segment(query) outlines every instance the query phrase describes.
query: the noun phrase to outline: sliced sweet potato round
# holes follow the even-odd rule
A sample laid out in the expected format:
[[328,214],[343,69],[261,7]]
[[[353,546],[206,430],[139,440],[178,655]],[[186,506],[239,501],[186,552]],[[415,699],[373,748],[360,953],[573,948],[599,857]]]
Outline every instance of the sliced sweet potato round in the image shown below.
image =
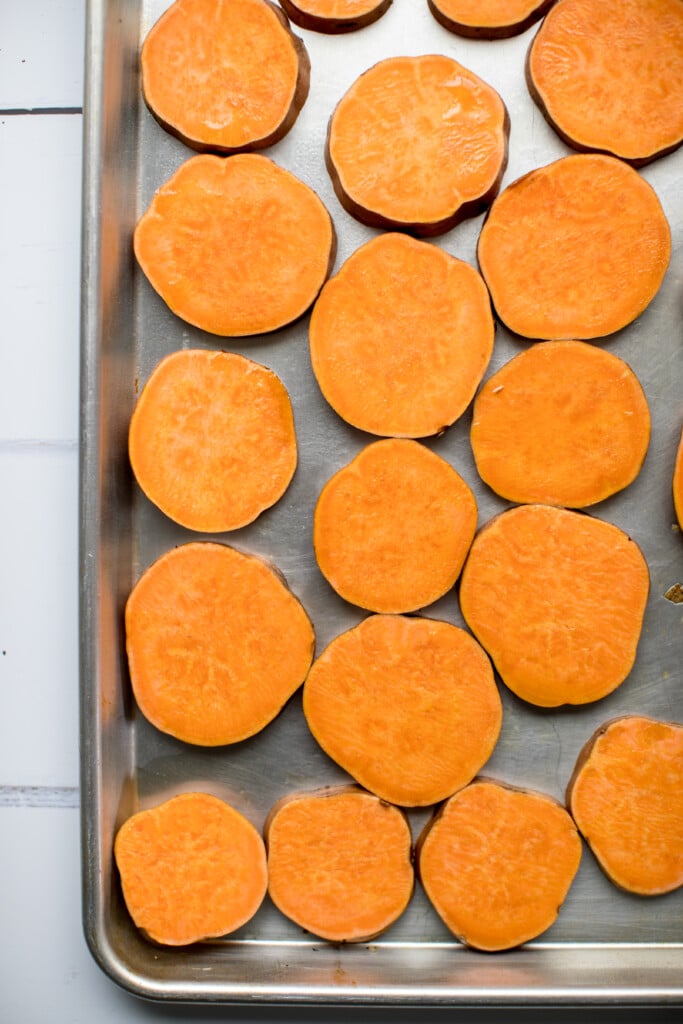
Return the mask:
[[513,332],[531,339],[574,339],[587,340],[611,334],[632,322],[650,303],[662,283],[671,255],[671,231],[656,192],[632,167],[614,157],[596,154],[573,154],[530,172],[507,187],[492,204],[478,241],[478,260],[498,316]]
[[494,324],[488,291],[476,269],[435,246],[392,231],[377,236],[357,249],[323,288],[313,308],[310,323],[310,350],[313,370],[325,398],[342,418],[357,428],[379,435],[417,438],[440,433],[464,412],[483,376],[493,350]]
[[305,678],[314,654],[314,632],[309,617],[278,571],[260,559],[223,544],[211,542],[189,542],[165,553],[144,572],[129,595],[125,611],[126,644],[132,689],[140,711],[158,729],[190,744],[211,746],[235,743],[257,733],[273,720]]
[[652,896],[672,891],[683,885],[683,724],[659,721],[641,715],[627,715],[604,723],[594,734],[580,753],[567,790],[567,804],[578,827],[605,873],[618,887],[643,896]]
[[502,720],[502,705],[488,657],[467,631],[445,622],[420,617],[374,615],[334,639],[314,663],[304,685],[303,708],[310,729],[322,749],[364,787],[385,800],[401,806],[426,806],[443,799],[471,781],[490,756],[499,736]]
[[471,432],[472,449],[480,476],[494,491],[516,503],[545,503],[577,508],[592,505],[628,486],[637,477],[648,449],[651,420],[646,396],[633,370],[618,357],[594,345],[578,341],[559,341],[547,344],[536,344],[516,356],[488,379],[475,400]]
[[141,50],[142,92],[149,109],[164,128],[194,149],[225,154],[262,148],[274,144],[292,128],[309,92],[310,62],[304,43],[290,31],[288,20],[279,7],[268,0],[232,0],[228,3],[217,3],[212,0],[175,0],[148,32]]
[[329,122],[326,152],[327,165],[338,199],[351,215],[372,226],[404,230],[423,236],[434,236],[452,228],[456,223],[485,209],[497,193],[506,166],[509,119],[505,106],[497,91],[447,55],[424,55],[415,57],[392,57],[378,62],[355,81],[338,104]]
[[126,906],[135,924],[152,940],[163,945],[180,946],[231,933],[249,921],[259,908],[267,891],[267,867],[265,847],[259,832],[241,813],[225,802],[207,793],[191,792],[182,794],[152,808],[137,812],[124,823],[116,835],[114,851]]
[[493,39],[506,38],[522,33],[545,14],[555,0],[428,0],[429,7],[436,20],[450,31],[462,36],[472,38]]
[[322,33],[335,34],[354,31],[365,27],[379,19],[391,6],[392,0],[280,0],[281,5],[291,21],[304,28]]
[[527,80],[530,93],[553,128],[566,143],[581,151],[607,151],[639,167],[677,148],[683,140],[683,6],[679,0],[622,0],[617,4],[596,0],[559,0],[548,13],[530,47],[527,60]]
[[381,934],[401,916],[410,901],[414,886],[411,831],[407,818],[402,811],[355,785],[287,796],[272,808],[264,827],[268,854],[269,896],[282,913],[307,931],[331,942],[356,942],[367,941]]
[[680,527],[683,531],[683,431],[678,446],[674,467],[673,478],[673,496],[675,513]]
[[547,505],[521,505],[499,514],[485,525],[473,542],[460,582],[460,605],[465,620],[492,659],[504,683],[524,701],[544,707],[591,703],[611,693],[626,679],[634,663],[649,590],[648,566],[638,546],[617,526],[582,513]]
[[579,868],[582,852],[581,841],[571,816],[556,800],[545,794],[479,778],[450,798],[424,828],[416,847],[416,867],[427,896],[446,926],[464,943],[476,949],[493,952],[514,948],[540,935],[554,923]]
[[219,336],[247,336],[274,331],[298,319],[311,307],[334,262],[336,244],[333,223],[322,201],[304,182],[263,155],[246,153],[228,157],[200,154],[185,161],[156,193],[134,230],[135,257],[151,284],[173,312],[188,323]]
[[136,403],[129,428],[129,455],[135,478],[146,496],[174,521],[197,532],[220,532],[244,526],[278,501],[289,485],[297,465],[297,445],[291,403],[286,388],[271,370],[239,354],[206,350],[179,350],[165,357],[154,369]]
[[322,489],[314,511],[313,542],[319,569],[337,593],[349,602],[375,612],[412,612],[437,600],[453,586],[461,570],[477,525],[477,503],[471,488],[448,462],[415,440],[385,439],[368,444],[350,463],[338,470]]

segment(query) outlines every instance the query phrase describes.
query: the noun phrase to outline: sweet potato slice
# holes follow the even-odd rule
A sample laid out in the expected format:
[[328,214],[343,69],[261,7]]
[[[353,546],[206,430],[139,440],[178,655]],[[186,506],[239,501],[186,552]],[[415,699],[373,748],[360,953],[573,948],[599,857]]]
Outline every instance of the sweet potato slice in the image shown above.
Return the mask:
[[322,489],[314,511],[313,544],[319,568],[330,584],[345,600],[374,612],[412,612],[437,600],[453,586],[461,570],[477,525],[477,503],[469,484],[444,459],[415,440],[385,439],[368,444],[350,463],[338,470]]
[[335,232],[330,216],[321,200],[304,182],[263,155],[240,154],[226,158],[203,153],[187,160],[156,193],[134,230],[134,253],[149,282],[175,314],[192,325],[219,336],[248,336],[276,330],[298,319],[309,309],[330,272],[335,256]]
[[232,0],[228,3],[217,3],[213,0],[175,0],[148,32],[141,51],[142,89],[148,108],[165,129],[196,150],[226,154],[263,148],[274,144],[292,128],[309,92],[310,62],[304,43],[290,31],[288,20],[277,5],[266,0]]
[[494,201],[481,231],[478,246],[479,265],[491,293],[494,308],[502,321],[515,333],[533,339],[591,339],[611,334],[632,322],[646,308],[659,289],[668,266],[671,252],[671,233],[665,213],[653,188],[629,165],[608,155],[574,154],[532,171],[507,187]]
[[141,712],[156,728],[188,743],[209,747],[233,743],[254,735],[273,720],[304,679],[314,655],[314,631],[307,614],[278,571],[261,560],[223,544],[211,542],[189,542],[165,553],[144,572],[129,595],[125,611],[126,645],[133,692]]
[[280,499],[290,483],[297,464],[297,445],[291,403],[283,383],[271,370],[239,354],[206,350],[179,350],[165,357],[154,369],[136,403],[129,428],[129,454],[134,475],[147,497],[175,522],[198,532],[220,532],[245,526]]
[[492,39],[506,38],[522,33],[545,14],[555,0],[428,0],[429,7],[436,20],[450,31],[462,36],[471,38]]
[[402,806],[426,806],[443,799],[471,781],[491,755],[499,735],[502,721],[502,705],[488,657],[469,633],[449,623],[415,616],[373,615],[334,639],[312,665],[304,686],[303,708],[311,732],[325,752],[363,786],[386,801]]
[[582,853],[581,840],[570,816],[556,800],[545,794],[481,778],[451,797],[424,828],[416,846],[416,866],[422,885],[439,916],[460,941],[476,949],[492,952],[514,948],[540,935],[552,925],[578,871]]
[[506,685],[523,700],[544,707],[591,703],[612,692],[626,679],[634,663],[649,590],[648,566],[638,546],[617,526],[582,513],[546,505],[522,505],[499,514],[487,523],[475,538],[460,580],[460,604],[465,620],[492,659]]
[[639,167],[677,148],[683,140],[683,6],[679,0],[622,0],[617,4],[599,0],[559,0],[547,15],[529,49],[526,69],[529,92],[553,128],[567,144],[581,151],[606,151]]
[[464,412],[483,376],[493,351],[494,325],[488,290],[475,268],[431,244],[394,232],[378,235],[355,251],[323,288],[313,308],[310,323],[310,350],[313,369],[324,396],[343,419],[366,432],[387,436],[424,437],[441,432]]
[[334,111],[329,124],[326,153],[327,166],[340,202],[352,216],[369,225],[404,230],[423,236],[434,236],[452,228],[456,223],[485,209],[498,191],[507,160],[509,120],[505,105],[496,91],[469,70],[445,55],[385,58],[362,74],[344,95]]
[[191,792],[179,795],[150,809],[137,812],[124,823],[116,835],[114,852],[127,908],[136,925],[152,940],[163,945],[180,946],[234,932],[253,917],[264,899],[267,888],[267,867],[265,847],[259,832],[242,814],[225,802],[207,793]]
[[365,27],[379,19],[391,6],[392,0],[280,0],[281,5],[291,21],[304,28],[322,33],[335,34],[354,31]]
[[634,372],[623,360],[605,350],[581,341],[559,341],[548,344],[537,344],[520,353],[489,378],[475,399],[471,433],[471,442],[477,468],[483,480],[501,496],[518,503],[544,503],[579,508],[591,505],[627,487],[637,477],[648,449],[651,420],[646,396]]
[[410,901],[414,886],[411,831],[407,818],[402,811],[358,787],[347,786],[286,797],[273,807],[266,821],[265,835],[268,854],[269,896],[283,914],[309,932],[331,942],[356,942],[367,941],[381,934],[401,916]]
[[682,431],[674,466],[673,479],[673,496],[675,513],[680,527],[683,531],[683,431]]
[[596,731],[580,753],[567,790],[567,805],[602,869],[618,887],[643,896],[652,896],[673,891],[683,885],[683,724],[659,721],[645,716],[627,715],[607,722]]

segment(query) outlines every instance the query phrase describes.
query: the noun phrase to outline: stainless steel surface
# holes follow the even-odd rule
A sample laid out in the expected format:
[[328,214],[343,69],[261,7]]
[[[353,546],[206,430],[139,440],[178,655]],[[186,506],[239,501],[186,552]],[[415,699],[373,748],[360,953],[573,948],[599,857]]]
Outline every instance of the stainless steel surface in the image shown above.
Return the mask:
[[[586,849],[579,875],[554,927],[526,948],[492,956],[466,950],[445,931],[419,888],[405,916],[375,944],[338,948],[307,937],[266,903],[252,922],[228,940],[180,950],[154,948],[138,935],[123,906],[111,854],[115,829],[131,812],[181,790],[205,787],[233,802],[260,828],[270,805],[284,793],[346,778],[318,749],[304,725],[299,695],[260,735],[233,748],[193,749],[154,730],[135,711],[127,679],[122,621],[125,596],[142,569],[166,549],[193,537],[149,505],[132,482],[126,454],[127,424],[138,390],[161,355],[180,347],[201,346],[236,349],[270,366],[282,377],[293,399],[301,462],[286,496],[251,526],[218,538],[275,560],[313,618],[320,651],[334,635],[359,621],[363,613],[336,598],[316,568],[311,545],[311,514],[324,480],[372,438],[344,425],[323,401],[311,372],[307,348],[307,321],[264,338],[227,343],[187,326],[169,312],[134,265],[130,232],[153,192],[191,152],[160,128],[141,103],[138,69],[139,42],[166,5],[165,0],[91,0],[88,13],[83,226],[81,532],[82,823],[84,928],[93,956],[115,981],[138,994],[157,999],[216,1002],[441,1005],[653,1004],[683,1002],[683,891],[648,901],[620,892],[608,882]],[[631,326],[600,344],[626,359],[636,371],[649,397],[653,421],[651,448],[640,476],[628,490],[592,510],[619,525],[639,542],[651,567],[651,593],[636,666],[618,691],[594,706],[546,713],[525,706],[501,686],[505,724],[486,774],[562,796],[578,751],[597,724],[619,713],[640,712],[683,721],[683,608],[662,597],[672,584],[683,581],[683,542],[674,527],[671,480],[676,441],[683,421],[683,349],[681,343],[683,224],[683,150],[642,170],[657,191],[672,225],[674,249],[670,270],[652,306]],[[397,0],[378,23],[353,35],[330,37],[300,31],[312,58],[311,94],[291,133],[266,153],[314,186],[332,213],[340,239],[336,267],[373,232],[352,220],[337,203],[322,160],[327,119],[336,101],[360,72],[388,54],[448,53],[481,75],[502,94],[511,115],[510,159],[504,183],[567,152],[532,104],[524,82],[524,56],[534,29],[515,39],[489,43],[459,39],[440,28],[419,0]],[[480,524],[506,505],[479,483],[470,454],[468,413],[442,437],[426,442],[457,468],[478,494]],[[474,265],[480,216],[434,241]],[[524,346],[499,326],[490,373]],[[462,624],[454,591],[425,612]],[[421,811],[410,816],[416,834],[427,814]]]

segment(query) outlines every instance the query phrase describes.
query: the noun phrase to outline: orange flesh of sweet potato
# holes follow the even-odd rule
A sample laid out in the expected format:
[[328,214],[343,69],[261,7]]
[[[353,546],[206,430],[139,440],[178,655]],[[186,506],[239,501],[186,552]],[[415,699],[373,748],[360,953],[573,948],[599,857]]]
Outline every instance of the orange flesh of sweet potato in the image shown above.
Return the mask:
[[163,945],[179,946],[233,932],[253,917],[265,896],[267,887],[267,867],[264,843],[256,828],[230,805],[206,793],[193,792],[177,796],[153,808],[136,813],[123,824],[115,838],[115,859],[120,874],[125,902],[134,923],[151,939]]
[[555,0],[428,0],[430,10],[436,19],[447,29],[457,34],[467,37],[488,39],[505,38],[521,33],[544,15]]
[[683,724],[657,721],[643,716],[629,715],[608,722],[599,728],[580,753],[567,793],[567,803],[577,825],[607,876],[620,888],[645,896],[651,896],[672,891],[683,884]]
[[356,219],[374,226],[401,229],[427,237],[450,229],[463,218],[481,212],[497,193],[507,160],[508,114],[498,93],[477,76],[449,57],[438,55],[386,58],[362,74],[348,90],[334,110],[329,125],[326,154],[327,166],[340,202]]
[[188,159],[155,194],[150,205],[137,224],[134,235],[135,256],[151,284],[177,316],[206,331],[221,336],[247,336],[276,330],[298,319],[312,305],[334,262],[335,234],[329,214],[320,199],[305,183],[260,154],[240,154],[228,157],[201,154]]
[[174,521],[197,532],[217,532],[236,529],[250,522],[279,499],[291,481],[297,462],[297,447],[291,402],[283,384],[271,370],[238,354],[205,350],[179,350],[164,358],[153,371],[136,404],[129,428],[129,456],[135,476],[146,496]]
[[530,92],[548,121],[565,142],[577,149],[605,151],[640,166],[677,148],[683,140],[683,6],[679,0],[621,0],[617,5],[606,0],[560,0],[547,15],[531,45],[527,60],[527,80]]
[[611,156],[575,154],[534,170],[507,187],[493,203],[478,239],[478,260],[499,318],[515,333],[533,339],[590,339],[608,335],[629,324],[645,309],[659,289],[670,260],[671,232],[659,199],[651,187],[633,168]]
[[488,522],[475,539],[461,576],[460,605],[464,618],[493,661],[506,685],[524,701],[543,707],[590,703],[609,694],[624,681],[633,666],[649,590],[648,566],[638,546],[618,527],[585,514],[545,505],[524,505],[505,511]]
[[141,712],[157,728],[190,744],[213,746],[237,742],[262,730],[279,712],[305,678],[314,652],[314,631],[306,612],[275,570],[257,557],[246,555],[226,545],[210,542],[189,542],[165,553],[139,578],[128,599],[125,612],[126,644],[133,692]]
[[280,0],[281,5],[289,18],[298,25],[310,30],[326,33],[339,33],[353,31],[363,28],[380,18],[391,7],[392,0]]
[[217,3],[212,0],[175,0],[147,34],[141,52],[142,88],[146,104],[163,127],[197,150],[230,153],[260,148],[274,144],[290,130],[308,96],[311,63],[303,43],[289,29],[288,21],[278,6],[265,0],[232,0],[228,3]]
[[518,946],[542,934],[555,920],[579,868],[582,843],[569,813],[553,798],[535,791],[521,790],[486,779],[478,779],[452,797],[425,828],[417,843],[417,871],[428,897],[447,927],[464,943],[482,951],[500,951]]
[[618,357],[587,342],[559,341],[534,345],[516,356],[488,379],[475,400],[471,434],[472,449],[479,474],[492,489],[509,500],[520,503],[539,502],[578,508],[589,506],[626,487],[635,479],[644,461],[650,438],[650,414],[644,391],[630,367]]
[[313,545],[320,570],[337,593],[351,603],[375,612],[411,612],[434,602],[453,586],[460,572],[477,526],[477,504],[471,489],[448,462],[415,440],[385,439],[368,444],[351,462],[337,471],[321,490],[314,512]]
[[299,794],[283,799],[272,810],[265,825],[269,878],[269,895],[280,911],[307,931],[331,942],[361,942],[376,937],[394,923],[407,907],[414,888],[410,826],[403,812],[357,787],[350,786],[321,792]]
[[683,531],[683,432],[682,432],[678,448],[674,467],[673,478],[673,493],[674,507],[679,526]]
[[462,414],[472,398],[492,355],[494,336],[494,323],[487,289],[477,270],[437,247],[398,233],[383,233],[361,246],[324,286],[314,306],[310,322],[310,350],[313,369],[324,396],[342,418],[362,430],[385,436],[424,437],[441,432]]
[[450,795],[472,779],[491,755],[501,729],[502,705],[487,655],[469,633],[449,623],[418,617],[374,615],[334,639],[314,663],[304,685],[304,712],[312,734],[325,752],[360,784],[383,799],[401,806],[427,806]]

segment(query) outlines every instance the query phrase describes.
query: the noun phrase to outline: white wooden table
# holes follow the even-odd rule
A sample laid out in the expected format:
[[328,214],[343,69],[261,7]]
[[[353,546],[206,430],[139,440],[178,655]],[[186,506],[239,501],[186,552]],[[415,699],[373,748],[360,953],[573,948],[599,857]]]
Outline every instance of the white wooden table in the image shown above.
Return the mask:
[[[181,1007],[145,1003],[118,989],[94,964],[82,938],[80,915],[78,760],[78,509],[77,505],[81,150],[85,0],[0,0],[0,481],[0,967],[0,1021],[7,1024],[172,1020],[342,1021],[456,1020],[476,1022],[577,1019],[579,1014],[518,1011],[409,1012]],[[643,1020],[642,1011],[617,1010],[581,1016],[581,1020]],[[675,1012],[646,1010],[647,1020],[675,1019]]]

